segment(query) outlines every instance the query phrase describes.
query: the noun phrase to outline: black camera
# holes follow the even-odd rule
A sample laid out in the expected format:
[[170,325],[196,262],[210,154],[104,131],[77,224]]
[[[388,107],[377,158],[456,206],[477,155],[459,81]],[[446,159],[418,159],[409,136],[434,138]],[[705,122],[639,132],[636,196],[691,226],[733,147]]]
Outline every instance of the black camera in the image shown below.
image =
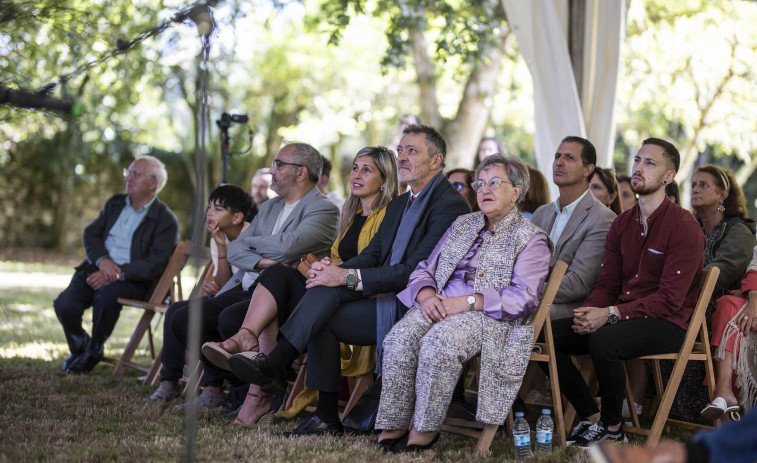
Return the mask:
[[216,121],[219,128],[224,129],[228,129],[232,124],[237,123],[242,124],[248,122],[249,118],[247,114],[233,114],[223,113],[220,119]]

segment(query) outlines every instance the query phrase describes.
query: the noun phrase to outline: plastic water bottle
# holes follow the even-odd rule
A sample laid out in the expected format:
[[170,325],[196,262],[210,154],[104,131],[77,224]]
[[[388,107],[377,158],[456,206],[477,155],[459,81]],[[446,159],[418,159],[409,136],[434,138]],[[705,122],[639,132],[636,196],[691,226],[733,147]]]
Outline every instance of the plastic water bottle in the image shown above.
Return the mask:
[[513,428],[513,434],[515,449],[515,458],[520,459],[532,457],[530,437],[530,426],[524,417],[524,412],[516,412]]
[[554,428],[553,422],[551,418],[551,411],[548,409],[542,409],[542,415],[538,420],[536,426],[536,441],[535,450],[547,453],[552,453],[552,440]]

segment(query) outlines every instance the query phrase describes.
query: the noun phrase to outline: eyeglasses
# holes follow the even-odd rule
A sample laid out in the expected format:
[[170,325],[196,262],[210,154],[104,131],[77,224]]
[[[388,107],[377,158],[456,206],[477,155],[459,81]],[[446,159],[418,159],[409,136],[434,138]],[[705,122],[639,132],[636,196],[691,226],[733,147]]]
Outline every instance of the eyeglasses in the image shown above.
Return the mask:
[[472,183],[471,186],[475,192],[483,192],[485,186],[488,186],[490,191],[494,191],[499,188],[501,183],[505,183],[513,185],[513,182],[503,180],[495,177],[491,179],[487,182],[480,180]]
[[454,182],[453,181],[452,186],[459,191],[464,191],[462,190],[466,187],[465,183],[461,182]]
[[123,170],[123,174],[124,178],[125,178],[131,175],[132,178],[138,178],[144,175],[146,175],[137,171],[124,168]]
[[272,163],[272,167],[276,170],[280,169],[283,166],[288,165],[300,167],[304,167],[304,165],[302,164],[285,162],[278,159],[274,159]]

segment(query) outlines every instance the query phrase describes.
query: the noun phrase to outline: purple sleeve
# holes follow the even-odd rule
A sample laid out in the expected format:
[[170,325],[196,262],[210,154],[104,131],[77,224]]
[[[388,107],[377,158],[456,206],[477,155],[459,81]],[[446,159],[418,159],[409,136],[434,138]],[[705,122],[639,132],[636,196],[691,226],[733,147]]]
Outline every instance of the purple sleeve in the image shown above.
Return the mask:
[[450,234],[452,227],[450,227],[441,238],[427,259],[420,262],[410,276],[406,289],[397,294],[398,299],[407,307],[412,308],[415,304],[416,298],[418,294],[423,287],[430,287],[437,290],[434,278],[437,268],[440,253]]
[[538,306],[540,293],[548,275],[551,255],[546,234],[538,233],[526,246],[516,259],[510,285],[503,288],[486,288],[479,292],[484,298],[484,314],[499,320],[513,320],[531,314]]

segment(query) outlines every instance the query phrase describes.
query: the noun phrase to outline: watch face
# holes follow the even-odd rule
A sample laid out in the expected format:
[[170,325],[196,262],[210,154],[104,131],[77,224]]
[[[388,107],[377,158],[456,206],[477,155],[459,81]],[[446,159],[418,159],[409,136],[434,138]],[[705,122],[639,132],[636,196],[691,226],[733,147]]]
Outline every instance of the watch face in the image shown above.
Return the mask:
[[346,284],[350,286],[354,286],[355,285],[357,281],[357,277],[354,275],[350,274],[346,276],[345,280]]

